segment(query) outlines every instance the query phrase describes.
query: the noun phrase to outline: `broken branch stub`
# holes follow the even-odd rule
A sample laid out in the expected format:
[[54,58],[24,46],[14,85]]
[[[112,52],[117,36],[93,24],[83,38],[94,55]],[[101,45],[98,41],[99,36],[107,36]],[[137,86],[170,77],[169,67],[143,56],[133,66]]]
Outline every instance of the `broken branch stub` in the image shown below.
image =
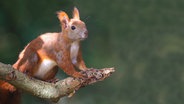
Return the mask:
[[84,86],[92,84],[96,82],[101,81],[108,77],[114,72],[115,72],[114,68],[109,68],[97,69],[91,68],[85,71],[80,72],[82,73],[85,74],[83,73],[87,74],[88,78],[84,79],[80,79],[81,81],[81,87]]

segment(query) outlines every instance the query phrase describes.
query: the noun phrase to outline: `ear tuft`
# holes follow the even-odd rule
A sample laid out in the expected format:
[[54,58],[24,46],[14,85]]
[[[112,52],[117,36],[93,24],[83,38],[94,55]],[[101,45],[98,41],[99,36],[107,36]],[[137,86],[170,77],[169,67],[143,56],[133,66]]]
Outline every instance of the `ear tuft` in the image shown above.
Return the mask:
[[62,29],[63,29],[67,28],[69,20],[69,19],[68,15],[64,12],[63,11],[59,11],[58,13],[57,11],[58,18],[60,21],[62,25]]
[[79,10],[75,7],[74,6],[73,14],[73,18],[76,19],[80,19],[79,12]]
[[66,19],[67,20],[69,21],[69,18],[67,14],[63,11],[61,11],[57,12],[58,19],[61,21],[59,22],[61,22]]

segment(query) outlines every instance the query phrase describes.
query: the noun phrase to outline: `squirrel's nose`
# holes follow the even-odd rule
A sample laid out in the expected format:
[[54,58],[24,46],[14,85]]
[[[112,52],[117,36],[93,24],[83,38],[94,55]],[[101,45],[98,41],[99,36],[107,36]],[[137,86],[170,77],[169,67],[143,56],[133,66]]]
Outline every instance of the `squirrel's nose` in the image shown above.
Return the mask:
[[83,33],[86,35],[88,35],[88,31],[87,30]]
[[83,33],[85,34],[85,38],[89,37],[88,36],[88,31],[87,30]]

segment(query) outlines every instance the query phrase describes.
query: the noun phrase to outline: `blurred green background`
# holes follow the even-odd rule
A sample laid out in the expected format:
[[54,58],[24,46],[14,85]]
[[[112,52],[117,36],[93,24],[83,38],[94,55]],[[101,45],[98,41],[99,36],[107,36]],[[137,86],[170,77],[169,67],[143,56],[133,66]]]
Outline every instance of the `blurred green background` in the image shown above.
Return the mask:
[[[38,0],[0,0],[0,62],[13,64],[17,59],[19,53],[25,45],[40,34],[48,32],[60,32],[60,25],[55,13],[60,10],[66,11],[71,16],[74,5],[80,10],[81,18],[86,24],[89,31],[89,38],[82,43],[83,49],[83,56],[88,67],[100,68],[107,67],[115,67],[116,71],[112,76],[104,81],[95,84],[81,89],[70,99],[64,98],[63,104],[184,104],[184,44],[184,0]],[[27,95],[26,94],[22,104],[41,104],[41,102],[34,98]]]

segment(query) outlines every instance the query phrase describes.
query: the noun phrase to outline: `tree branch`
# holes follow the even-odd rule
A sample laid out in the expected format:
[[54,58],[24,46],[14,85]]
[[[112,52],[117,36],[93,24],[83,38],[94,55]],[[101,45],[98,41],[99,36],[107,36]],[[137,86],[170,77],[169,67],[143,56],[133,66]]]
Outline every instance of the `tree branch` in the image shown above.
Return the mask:
[[101,81],[110,76],[112,72],[116,71],[113,69],[115,68],[104,68],[99,70],[95,69],[92,69],[92,68],[86,71],[80,73],[87,74],[88,78],[84,79],[82,79],[70,77],[67,78],[59,81],[55,83],[50,83],[46,82],[36,79],[29,77],[26,75],[22,73],[17,70],[13,69],[11,65],[7,65],[2,63],[0,63],[0,79],[10,83],[11,84],[17,88],[30,93],[38,97],[51,100],[51,101],[56,102],[62,97],[65,96],[71,96],[80,88],[84,86],[86,86],[96,82]]

